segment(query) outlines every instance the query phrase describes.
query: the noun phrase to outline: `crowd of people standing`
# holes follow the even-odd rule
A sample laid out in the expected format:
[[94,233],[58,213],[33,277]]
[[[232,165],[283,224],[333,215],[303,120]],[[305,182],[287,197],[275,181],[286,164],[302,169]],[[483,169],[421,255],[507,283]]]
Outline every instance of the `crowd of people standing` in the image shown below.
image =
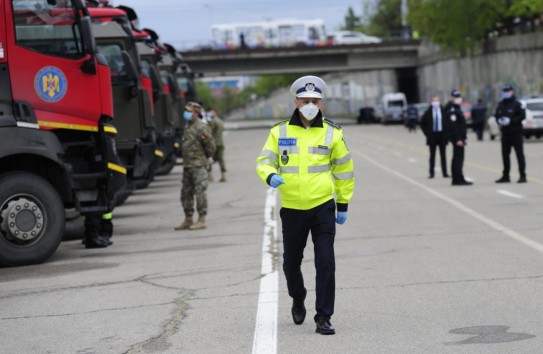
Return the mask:
[[[467,125],[465,115],[461,108],[462,100],[462,95],[460,91],[455,89],[450,93],[450,99],[445,105],[441,104],[439,95],[432,97],[431,103],[420,119],[420,126],[426,138],[426,144],[429,148],[429,178],[435,178],[435,167],[436,151],[439,149],[442,175],[446,178],[450,177],[447,171],[446,147],[450,142],[453,147],[453,155],[451,165],[452,185],[459,186],[468,186],[474,183],[465,179],[463,173],[463,166],[465,150],[467,143]],[[513,87],[507,84],[502,90],[502,99],[499,103],[494,114],[501,131],[501,152],[503,164],[502,176],[495,183],[510,183],[510,158],[511,150],[515,149],[519,170],[519,176],[518,183],[526,183],[526,165],[523,148],[522,122],[525,118],[525,111],[520,102],[516,99]],[[487,107],[480,98],[477,103],[471,108],[472,126],[479,142],[483,140],[487,111]],[[408,108],[408,125],[409,131],[415,130],[416,123],[411,122],[418,118],[412,109],[410,114]]]

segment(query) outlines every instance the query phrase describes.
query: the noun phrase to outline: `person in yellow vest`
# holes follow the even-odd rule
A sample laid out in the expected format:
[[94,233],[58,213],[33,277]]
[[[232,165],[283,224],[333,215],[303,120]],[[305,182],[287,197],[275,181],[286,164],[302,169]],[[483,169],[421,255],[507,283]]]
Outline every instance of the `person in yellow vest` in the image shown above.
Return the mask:
[[303,255],[309,233],[311,231],[315,255],[316,279],[316,313],[314,317],[317,333],[326,334],[335,334],[335,329],[331,324],[330,319],[334,311],[335,289],[335,265],[334,244],[336,224],[344,224],[347,218],[348,204],[354,192],[354,177],[352,157],[345,143],[341,127],[323,116],[321,111],[322,99],[328,87],[321,78],[314,76],[305,76],[298,79],[292,84],[290,91],[295,98],[295,109],[290,119],[277,124],[272,128],[267,140],[256,162],[256,171],[260,178],[271,187],[279,189],[282,202],[281,215],[284,251],[283,256],[283,269],[286,279],[289,296],[293,298],[291,312],[294,323],[298,325],[304,323],[306,312],[304,302],[307,292],[301,270]]

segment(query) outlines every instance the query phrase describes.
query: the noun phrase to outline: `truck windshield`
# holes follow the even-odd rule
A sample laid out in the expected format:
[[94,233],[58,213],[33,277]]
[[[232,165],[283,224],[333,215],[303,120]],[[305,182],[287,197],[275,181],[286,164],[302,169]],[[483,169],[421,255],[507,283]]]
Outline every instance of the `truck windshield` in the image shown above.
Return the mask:
[[80,58],[84,56],[82,40],[80,31],[71,1],[65,0],[12,0],[16,39],[18,45],[25,48],[47,55],[75,59]]
[[393,100],[388,102],[389,107],[400,107],[400,108],[404,106],[404,102],[401,100]]
[[126,83],[128,80],[123,58],[122,53],[122,49],[120,45],[116,44],[111,44],[107,45],[98,45],[98,52],[105,56],[108,62],[110,68],[112,84]]
[[180,76],[176,78],[178,79],[177,80],[178,86],[181,91],[186,92],[188,91],[189,85],[188,78]]

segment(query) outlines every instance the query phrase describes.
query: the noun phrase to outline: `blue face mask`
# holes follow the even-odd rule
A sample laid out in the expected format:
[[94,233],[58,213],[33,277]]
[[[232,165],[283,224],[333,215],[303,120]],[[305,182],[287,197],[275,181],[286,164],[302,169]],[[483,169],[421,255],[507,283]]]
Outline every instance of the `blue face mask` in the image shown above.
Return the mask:
[[513,95],[513,93],[511,92],[504,92],[503,95],[504,98],[507,99],[511,98]]
[[188,121],[191,120],[192,120],[192,113],[187,111],[184,111],[183,116],[184,119]]

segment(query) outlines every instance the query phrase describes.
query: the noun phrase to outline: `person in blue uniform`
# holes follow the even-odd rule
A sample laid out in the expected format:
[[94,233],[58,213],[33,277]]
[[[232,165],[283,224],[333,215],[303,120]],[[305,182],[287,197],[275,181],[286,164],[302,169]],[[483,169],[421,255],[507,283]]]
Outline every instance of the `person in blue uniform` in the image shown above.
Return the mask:
[[502,88],[503,94],[503,99],[498,105],[495,114],[496,119],[501,131],[501,148],[503,164],[503,170],[502,177],[495,182],[498,183],[506,183],[510,182],[510,156],[512,148],[515,150],[519,171],[519,178],[518,183],[527,183],[526,172],[526,165],[523,147],[523,127],[522,122],[525,118],[525,110],[522,105],[515,97],[513,87],[508,84]]
[[444,110],[449,126],[449,138],[453,146],[453,154],[451,166],[452,182],[452,186],[465,186],[472,185],[473,183],[465,179],[463,173],[463,167],[465,151],[465,147],[467,144],[467,130],[465,117],[461,109],[460,105],[462,102],[462,96],[460,90],[453,90],[451,93],[451,100],[445,105]]

